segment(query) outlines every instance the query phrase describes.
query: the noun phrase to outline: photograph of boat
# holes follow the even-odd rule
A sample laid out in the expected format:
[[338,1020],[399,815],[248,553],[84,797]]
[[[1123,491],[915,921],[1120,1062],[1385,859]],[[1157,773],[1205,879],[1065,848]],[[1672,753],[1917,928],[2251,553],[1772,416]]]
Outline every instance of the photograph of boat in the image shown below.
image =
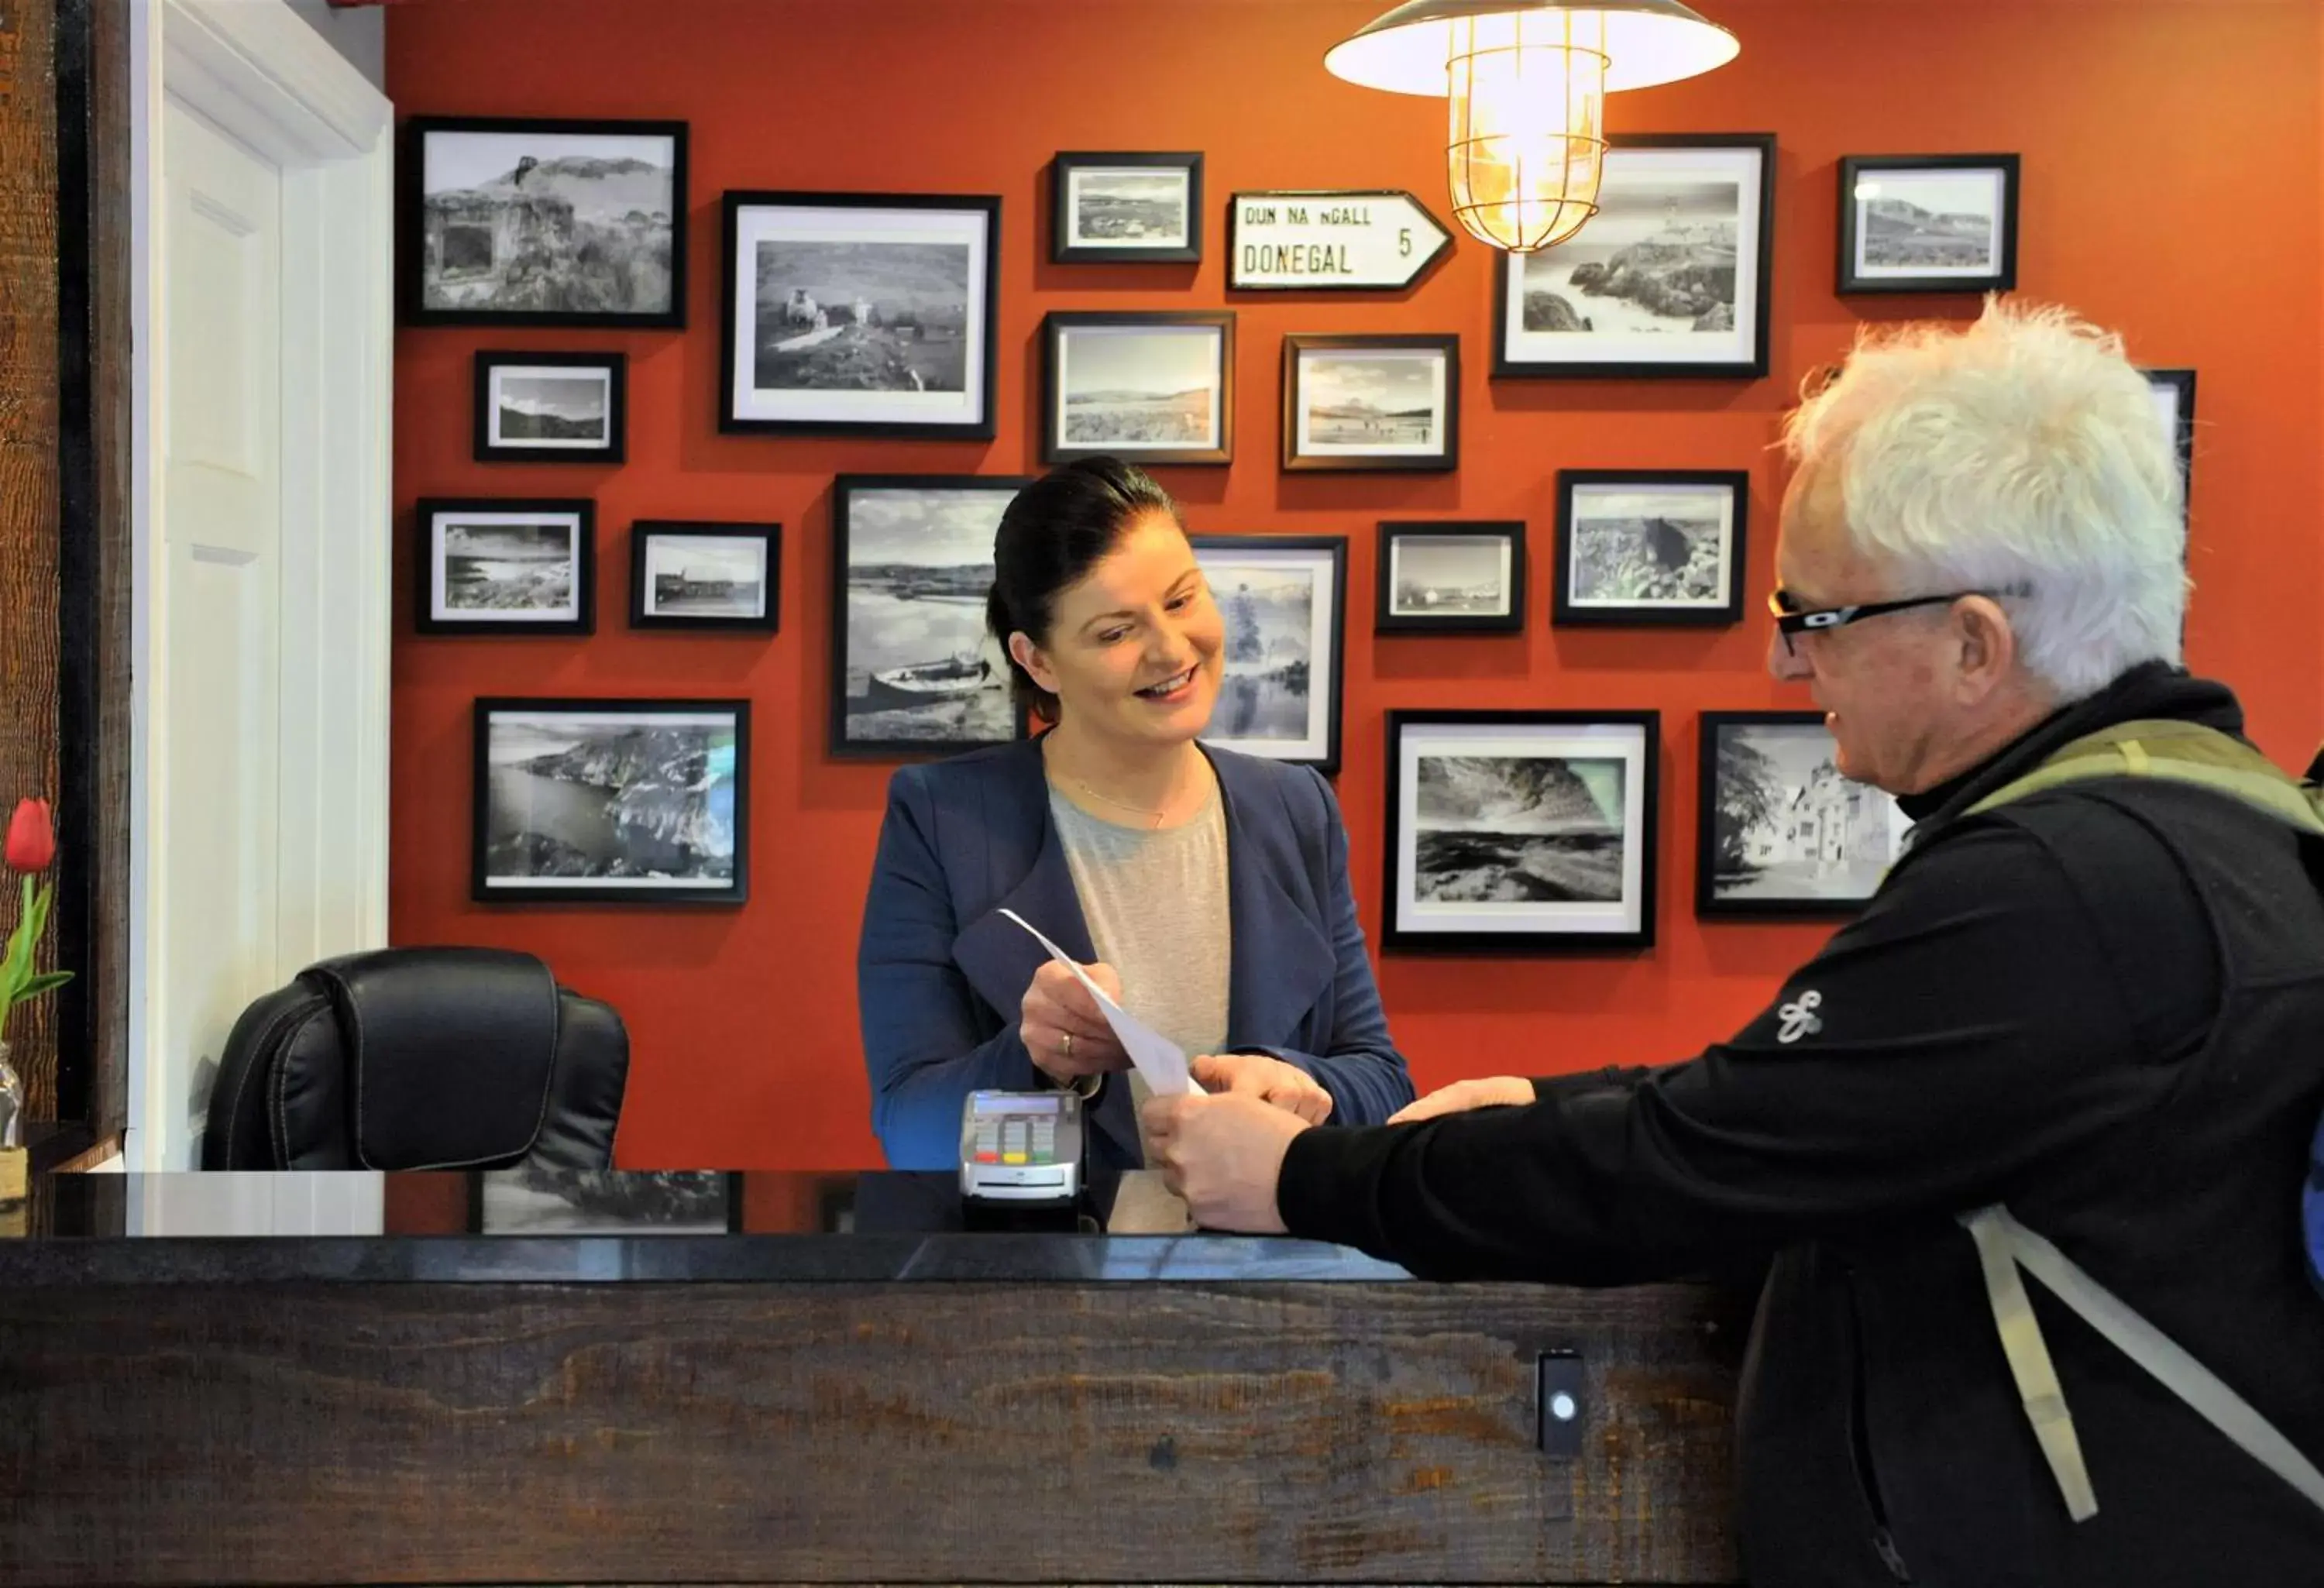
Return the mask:
[[1005,659],[985,631],[985,601],[993,578],[992,543],[1000,517],[1022,481],[971,476],[850,476],[838,483],[835,512],[840,571],[833,748],[842,752],[909,753],[1005,742],[1014,736],[1016,721]]
[[988,660],[972,654],[873,672],[869,676],[865,695],[866,706],[874,710],[908,710],[936,704],[945,699],[968,695],[1000,683]]

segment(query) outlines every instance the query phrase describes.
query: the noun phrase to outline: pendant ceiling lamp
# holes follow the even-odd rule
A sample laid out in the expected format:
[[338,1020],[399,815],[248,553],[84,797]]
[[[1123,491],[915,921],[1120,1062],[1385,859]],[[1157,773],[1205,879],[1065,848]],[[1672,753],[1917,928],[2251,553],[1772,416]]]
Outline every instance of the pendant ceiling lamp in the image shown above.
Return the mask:
[[1595,215],[1605,148],[1604,95],[1678,80],[1721,66],[1739,53],[1736,36],[1675,0],[1410,0],[1379,17],[1326,53],[1326,69],[1349,82],[1391,91],[1450,97],[1448,162],[1453,212],[1467,231],[1489,245],[1514,253],[1535,252],[1565,241]]

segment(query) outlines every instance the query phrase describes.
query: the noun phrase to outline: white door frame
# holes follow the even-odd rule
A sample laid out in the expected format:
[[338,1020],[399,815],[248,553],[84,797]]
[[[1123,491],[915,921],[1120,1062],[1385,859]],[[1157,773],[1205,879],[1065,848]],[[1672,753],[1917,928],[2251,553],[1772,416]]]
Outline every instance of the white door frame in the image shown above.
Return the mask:
[[172,726],[168,678],[160,675],[171,623],[159,576],[167,337],[161,128],[171,99],[281,169],[281,553],[278,983],[319,957],[386,943],[389,722],[392,115],[390,102],[280,0],[157,0],[130,6],[132,97],[133,552],[133,722],[127,1168],[139,1170],[190,1168],[199,1099],[184,1033],[155,1029],[153,991],[163,985],[168,928],[179,914],[200,915],[205,900],[168,898],[159,847],[204,839],[169,826],[168,791],[154,785]]

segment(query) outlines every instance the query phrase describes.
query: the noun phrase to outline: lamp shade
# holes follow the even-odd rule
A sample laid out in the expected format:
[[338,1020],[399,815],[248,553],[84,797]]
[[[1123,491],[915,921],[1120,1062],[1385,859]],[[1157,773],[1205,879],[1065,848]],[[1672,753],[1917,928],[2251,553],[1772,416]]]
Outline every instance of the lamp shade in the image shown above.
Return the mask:
[[1609,92],[1676,80],[1722,65],[1739,51],[1735,37],[1674,0],[1413,0],[1379,17],[1326,54],[1326,68],[1349,81],[1394,91],[1448,97],[1447,160],[1453,213],[1463,228],[1490,246],[1520,254],[1552,247],[1571,237],[1596,215],[1605,149],[1604,97]]
[[1736,36],[1675,0],[1410,0],[1377,18],[1325,54],[1326,69],[1351,83],[1396,92],[1439,96],[1448,93],[1446,63],[1452,55],[1454,23],[1462,20],[1534,13],[1570,13],[1601,17],[1607,64],[1604,90],[1613,92],[1668,83],[1715,69],[1736,58],[1740,47]]

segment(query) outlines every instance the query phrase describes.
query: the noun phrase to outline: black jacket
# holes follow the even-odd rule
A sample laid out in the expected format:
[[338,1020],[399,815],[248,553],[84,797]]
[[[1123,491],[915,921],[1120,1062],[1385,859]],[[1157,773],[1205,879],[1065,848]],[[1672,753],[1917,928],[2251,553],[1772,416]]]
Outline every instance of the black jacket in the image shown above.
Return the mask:
[[1738,1407],[1744,1565],[1757,1588],[1921,1583],[1973,1588],[2324,1583],[2324,1518],[2029,1280],[2092,1476],[2099,1514],[2072,1524],[2020,1408],[1960,1212],[2000,1200],[2250,1400],[2312,1459],[2324,1460],[2324,1306],[2302,1269],[2297,1212],[2310,1138],[2324,1108],[2324,900],[2292,829],[2218,795],[2155,780],[2109,779],[2049,790],[1972,818],[1960,813],[2070,740],[2116,722],[2160,716],[2240,732],[2241,713],[2227,689],[2153,664],[2055,716],[1983,766],[1916,802],[1914,842],[1870,903],[1738,1035],[1682,1065],[1540,1082],[1536,1103],[1402,1127],[1302,1133],[1286,1157],[1278,1205],[1293,1233],[1355,1245],[1426,1276],[1613,1285],[1698,1273],[1752,1250],[1772,1254]]

